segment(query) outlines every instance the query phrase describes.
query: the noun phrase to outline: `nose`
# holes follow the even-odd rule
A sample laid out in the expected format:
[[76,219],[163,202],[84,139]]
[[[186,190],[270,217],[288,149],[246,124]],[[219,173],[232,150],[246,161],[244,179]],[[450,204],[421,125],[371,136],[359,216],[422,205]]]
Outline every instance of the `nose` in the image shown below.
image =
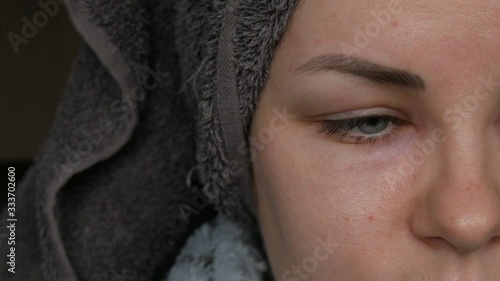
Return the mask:
[[[471,253],[487,246],[499,242],[500,232],[500,190],[498,178],[499,173],[495,171],[495,154],[477,143],[470,143],[466,145],[463,141],[449,139],[440,151],[438,164],[434,166],[436,172],[427,181],[427,191],[418,205],[411,219],[412,230],[418,238],[433,247],[450,247],[462,254]],[[492,152],[498,152],[495,147]]]

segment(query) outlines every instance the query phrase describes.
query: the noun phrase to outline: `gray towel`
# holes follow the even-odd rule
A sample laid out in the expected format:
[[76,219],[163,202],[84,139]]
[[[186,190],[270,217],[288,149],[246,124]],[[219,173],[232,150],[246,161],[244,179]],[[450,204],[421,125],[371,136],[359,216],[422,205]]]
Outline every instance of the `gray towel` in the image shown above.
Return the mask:
[[[252,224],[252,219],[242,199],[238,178],[248,178],[247,167],[241,173],[232,173],[232,159],[245,166],[245,155],[234,155],[234,146],[244,141],[251,117],[266,77],[273,49],[284,30],[295,0],[255,1],[227,1],[184,0],[71,0],[67,4],[73,22],[85,41],[75,65],[47,140],[17,191],[15,274],[8,272],[9,264],[0,263],[0,280],[89,281],[150,281],[164,278],[188,235],[201,223],[214,216],[213,208],[242,224]],[[231,103],[226,102],[225,93],[236,94]],[[226,118],[230,112],[239,112],[241,118]],[[2,242],[0,252],[8,254],[9,246]],[[3,211],[2,222],[8,214]]]

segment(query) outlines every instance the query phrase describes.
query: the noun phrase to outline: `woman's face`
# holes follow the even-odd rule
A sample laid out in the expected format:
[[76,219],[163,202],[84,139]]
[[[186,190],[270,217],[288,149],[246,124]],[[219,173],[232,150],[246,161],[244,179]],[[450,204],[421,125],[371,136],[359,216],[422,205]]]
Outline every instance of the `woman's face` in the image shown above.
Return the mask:
[[253,120],[251,135],[256,202],[264,240],[276,280],[348,281],[352,280],[389,281],[394,280],[498,281],[500,273],[500,2],[495,0],[445,1],[426,0],[358,1],[306,0],[297,7],[286,34],[274,54],[269,77]]

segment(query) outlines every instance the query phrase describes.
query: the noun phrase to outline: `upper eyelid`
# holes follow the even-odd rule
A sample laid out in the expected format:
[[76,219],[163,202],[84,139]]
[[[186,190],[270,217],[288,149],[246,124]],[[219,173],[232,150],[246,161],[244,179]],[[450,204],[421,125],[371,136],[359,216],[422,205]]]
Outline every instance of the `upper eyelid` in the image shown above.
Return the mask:
[[[397,117],[382,115],[373,115],[371,116],[366,116],[353,118],[334,120],[324,120],[321,122],[327,123],[331,123],[329,124],[336,123],[340,127],[345,125],[349,123],[346,122],[355,122],[362,123],[367,119],[373,117],[383,117],[389,119],[389,124],[388,128],[391,128],[390,131],[396,129],[392,127],[403,125],[407,123],[405,120],[397,118]],[[345,131],[344,133],[345,136],[350,135],[346,131],[350,131],[351,132],[359,126],[358,124],[357,126]],[[343,127],[336,132],[336,134],[343,131]],[[360,137],[358,136],[351,136],[354,137]],[[365,137],[369,137],[371,136],[367,136]]]
[[345,112],[330,114],[326,114],[318,117],[319,119],[336,121],[337,120],[344,120],[360,118],[380,116],[385,116],[398,118],[404,120],[408,119],[406,115],[399,111],[394,109],[388,108],[370,108],[364,109],[356,110]]

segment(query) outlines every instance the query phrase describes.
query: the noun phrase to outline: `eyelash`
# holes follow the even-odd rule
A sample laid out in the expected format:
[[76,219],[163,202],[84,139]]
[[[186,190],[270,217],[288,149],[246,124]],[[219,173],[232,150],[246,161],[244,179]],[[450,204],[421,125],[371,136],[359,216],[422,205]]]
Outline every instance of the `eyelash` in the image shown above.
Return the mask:
[[368,116],[347,119],[335,120],[324,120],[320,121],[321,126],[318,132],[326,135],[330,137],[334,136],[340,141],[344,141],[347,137],[351,141],[356,144],[374,144],[380,141],[387,140],[394,134],[397,129],[393,128],[387,133],[378,133],[373,136],[355,136],[349,135],[352,131],[371,119],[375,118],[379,118],[385,121],[389,121],[388,128],[395,125],[400,126],[408,123],[402,119],[391,116],[383,115],[372,115]]

